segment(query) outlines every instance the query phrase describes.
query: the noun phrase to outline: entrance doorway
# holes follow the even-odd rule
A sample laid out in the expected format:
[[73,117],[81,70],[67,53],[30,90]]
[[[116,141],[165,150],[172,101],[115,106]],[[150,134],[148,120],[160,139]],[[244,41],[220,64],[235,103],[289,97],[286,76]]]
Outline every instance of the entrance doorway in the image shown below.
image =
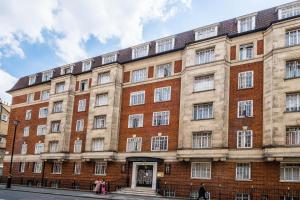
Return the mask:
[[137,175],[136,186],[141,187],[152,187],[153,171],[153,166],[151,165],[138,165],[137,168]]

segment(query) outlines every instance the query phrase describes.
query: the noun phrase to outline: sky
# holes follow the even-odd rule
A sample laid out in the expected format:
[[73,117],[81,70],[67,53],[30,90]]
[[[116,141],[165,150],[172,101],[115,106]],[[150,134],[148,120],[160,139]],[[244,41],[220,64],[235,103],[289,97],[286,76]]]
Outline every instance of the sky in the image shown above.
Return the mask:
[[10,103],[12,98],[5,91],[11,88],[20,77],[49,69],[54,67],[92,57],[162,37],[182,32],[236,17],[286,3],[292,0],[211,0],[207,1],[201,0],[0,0],[0,98]]

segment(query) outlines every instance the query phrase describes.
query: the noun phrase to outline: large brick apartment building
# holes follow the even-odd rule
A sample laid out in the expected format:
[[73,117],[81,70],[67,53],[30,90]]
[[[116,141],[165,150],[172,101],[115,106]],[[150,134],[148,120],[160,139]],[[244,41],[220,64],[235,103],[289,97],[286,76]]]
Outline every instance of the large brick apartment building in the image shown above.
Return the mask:
[[[16,136],[13,172],[14,177],[48,179],[47,186],[90,188],[89,184],[99,176],[105,177],[112,187],[148,187],[153,189],[170,186],[169,195],[188,196],[189,190],[183,189],[198,186],[202,181],[207,187],[226,188],[237,188],[230,197],[239,200],[260,199],[289,199],[284,195],[271,197],[261,192],[255,198],[250,194],[252,190],[284,189],[288,191],[300,191],[300,1],[291,3],[235,18],[110,53],[23,77],[14,86],[9,92],[13,98],[7,142],[8,155],[5,156],[4,175],[8,173],[14,126],[13,119],[21,120]],[[213,189],[210,193],[212,199],[218,194]]]

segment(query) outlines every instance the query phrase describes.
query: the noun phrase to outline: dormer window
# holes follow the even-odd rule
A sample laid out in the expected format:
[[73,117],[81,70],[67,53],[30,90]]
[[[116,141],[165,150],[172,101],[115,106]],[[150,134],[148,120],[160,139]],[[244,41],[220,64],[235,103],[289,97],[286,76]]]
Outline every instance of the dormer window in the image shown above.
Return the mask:
[[61,67],[61,75],[63,75],[72,73],[73,69],[73,66],[72,65],[68,65],[68,66]]
[[53,70],[51,70],[43,72],[42,77],[42,82],[48,81],[52,78],[53,74]]
[[82,64],[82,72],[89,71],[91,68],[92,64],[92,60],[85,60],[87,61],[83,61]]
[[171,37],[162,39],[156,41],[156,53],[159,53],[172,50],[173,48],[174,50],[175,38],[176,37]]
[[31,75],[33,76],[29,76],[29,83],[27,84],[32,85],[36,82],[36,76],[38,75]]
[[238,33],[240,33],[250,31],[255,29],[255,21],[256,17],[255,15],[251,15],[251,16],[244,17],[236,19],[238,20]]
[[283,19],[295,16],[300,15],[300,3],[298,2],[290,4],[286,5],[282,5],[284,6],[278,8],[278,19]]
[[106,54],[102,56],[102,62],[103,66],[105,64],[112,63],[117,61],[117,53],[115,52],[113,53]]
[[216,25],[212,25],[214,26],[210,26],[201,28],[195,30],[195,38],[196,42],[197,40],[201,40],[203,39],[212,37],[217,36],[218,28],[218,26]]
[[149,45],[148,43],[146,44],[140,45],[132,48],[132,59],[136,59],[142,57],[148,56],[149,49]]

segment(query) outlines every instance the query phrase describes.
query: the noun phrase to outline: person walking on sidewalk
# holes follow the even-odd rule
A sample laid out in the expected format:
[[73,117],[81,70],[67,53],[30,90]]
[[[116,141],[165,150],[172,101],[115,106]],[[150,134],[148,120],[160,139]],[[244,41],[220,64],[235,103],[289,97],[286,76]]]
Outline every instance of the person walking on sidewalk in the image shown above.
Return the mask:
[[198,193],[198,199],[196,200],[207,200],[206,195],[206,190],[203,183],[201,183]]
[[101,191],[102,181],[101,177],[97,177],[99,178],[95,181],[95,188],[92,190],[97,193],[95,194],[99,194]]

